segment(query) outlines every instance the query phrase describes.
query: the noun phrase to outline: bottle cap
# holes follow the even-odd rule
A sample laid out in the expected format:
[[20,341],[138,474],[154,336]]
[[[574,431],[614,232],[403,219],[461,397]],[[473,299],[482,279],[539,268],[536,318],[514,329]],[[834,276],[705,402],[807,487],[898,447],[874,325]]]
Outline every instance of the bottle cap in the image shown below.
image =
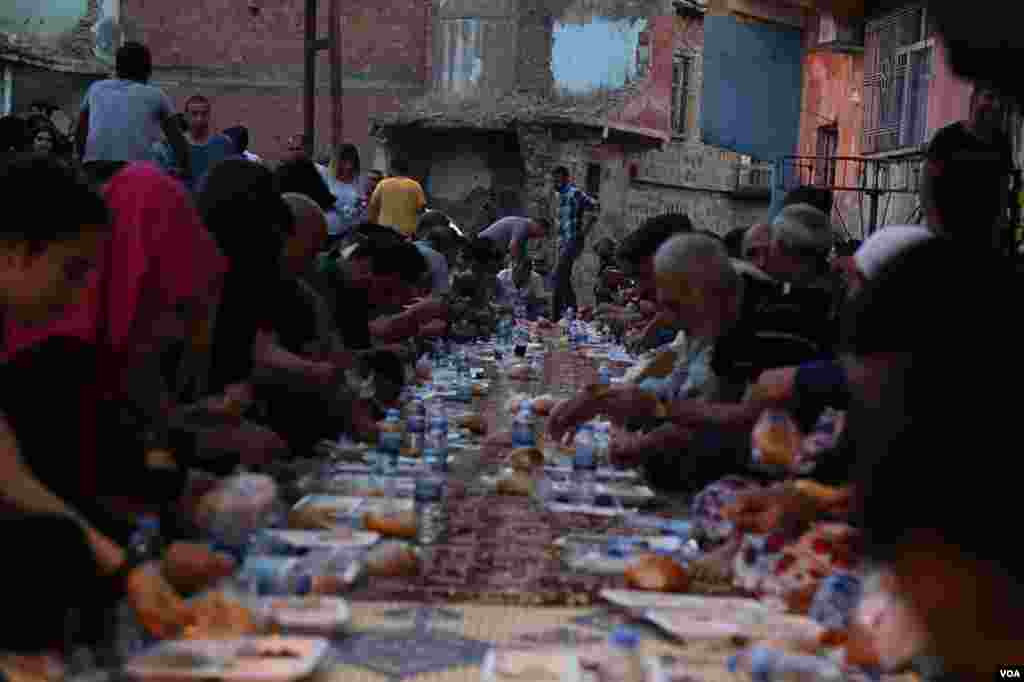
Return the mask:
[[633,650],[639,646],[640,639],[636,631],[627,626],[618,626],[613,632],[610,639],[612,645],[620,648]]

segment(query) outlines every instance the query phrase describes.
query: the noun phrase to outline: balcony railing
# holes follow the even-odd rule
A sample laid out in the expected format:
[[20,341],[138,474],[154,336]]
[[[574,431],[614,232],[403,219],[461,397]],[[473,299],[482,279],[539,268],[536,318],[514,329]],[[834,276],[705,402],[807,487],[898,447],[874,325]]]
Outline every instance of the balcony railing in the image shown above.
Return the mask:
[[771,193],[772,165],[767,163],[749,164],[740,163],[736,167],[735,195],[751,198],[769,198]]
[[788,156],[781,159],[776,183],[785,192],[801,186],[809,186],[836,191],[898,193],[918,193],[923,155],[916,153],[911,155],[886,158],[805,156]]

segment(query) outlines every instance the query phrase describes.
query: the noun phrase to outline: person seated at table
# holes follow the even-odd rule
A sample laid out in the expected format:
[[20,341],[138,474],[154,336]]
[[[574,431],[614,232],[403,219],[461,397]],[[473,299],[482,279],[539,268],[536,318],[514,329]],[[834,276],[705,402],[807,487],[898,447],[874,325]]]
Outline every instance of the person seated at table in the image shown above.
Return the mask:
[[609,237],[601,238],[592,248],[599,261],[599,268],[594,289],[595,304],[613,304],[618,300],[617,296],[625,283],[625,275],[617,268],[616,255],[618,244],[615,240]]
[[318,260],[317,268],[322,272],[338,311],[337,320],[343,343],[349,350],[400,350],[394,345],[414,338],[424,330],[436,326],[444,327],[448,312],[446,302],[435,297],[417,301],[416,295],[428,271],[427,262],[417,248],[392,229],[367,223],[356,227],[357,241],[342,252]]
[[[94,499],[102,481],[98,481],[95,434],[79,429],[75,419],[81,416],[95,428],[95,413],[86,409],[123,387],[123,367],[136,367],[161,334],[157,316],[111,316],[98,334],[93,324],[92,343],[98,347],[91,364],[85,362],[85,324],[97,307],[92,302],[98,290],[86,289],[92,269],[115,253],[126,258],[119,227],[132,212],[126,204],[151,200],[134,185],[121,194],[117,177],[107,190],[112,212],[75,172],[51,158],[19,157],[0,167],[1,183],[12,205],[30,198],[42,188],[59,193],[63,201],[49,205],[49,219],[32,223],[10,223],[4,231],[4,248],[9,252],[0,274],[0,295],[8,328],[5,340],[16,340],[15,352],[4,365],[6,394],[0,425],[0,459],[5,473],[0,478],[5,504],[1,517],[6,537],[17,546],[34,546],[33,557],[9,562],[3,578],[19,588],[10,605],[19,612],[36,613],[5,639],[5,648],[42,647],[63,640],[66,610],[109,606],[125,591],[144,624],[157,635],[174,635],[184,624],[184,604],[166,582],[159,564],[144,564],[114,538],[121,523]],[[47,377],[48,366],[24,358],[43,346],[70,350],[79,362],[75,374]],[[179,286],[162,290],[177,303],[190,298],[187,272],[177,272]],[[131,451],[124,451],[121,475],[130,474],[139,482]],[[128,297],[139,292],[135,272],[121,281]],[[19,340],[17,328],[39,329],[42,339]],[[41,381],[46,385],[61,384],[59,392],[31,389]],[[163,309],[155,297],[147,297],[150,313]],[[150,172],[162,181],[174,183],[153,166]],[[62,335],[66,342],[46,344],[47,337]],[[84,306],[74,307],[84,291]],[[57,467],[54,452],[64,453]],[[202,254],[190,254],[199,264]],[[91,372],[91,380],[77,381]],[[171,234],[172,240],[189,238]],[[201,274],[192,283],[204,282]],[[111,222],[115,229],[110,242]]]
[[[666,389],[673,397],[715,399],[723,390],[721,375],[713,364],[731,360],[715,356],[716,344],[740,323],[743,301],[743,281],[733,268],[727,254],[721,244],[703,235],[683,234],[671,238],[657,249],[652,274],[656,281],[658,301],[661,307],[672,314],[686,332],[687,343],[681,354],[686,358],[686,372],[676,384]],[[554,438],[560,439],[576,425],[602,413],[622,422],[629,417],[668,417],[665,407],[657,395],[632,384],[609,388],[596,387],[556,407],[550,418],[549,427]],[[693,433],[665,423],[650,433],[630,438],[627,445],[622,442],[628,437],[623,433],[616,439],[617,457],[621,460],[642,459],[645,453],[660,451],[677,452],[689,446]]]
[[[749,390],[742,403],[694,402],[686,406],[680,405],[675,415],[676,423],[691,428],[712,424],[724,429],[748,434],[763,411],[773,407],[789,409],[802,430],[808,434],[826,407],[845,410],[849,403],[849,392],[845,370],[837,357],[831,356],[794,366],[780,367],[763,372]],[[877,232],[866,241],[852,258],[852,266],[845,272],[848,279],[847,293],[851,299],[889,262],[908,249],[932,236],[927,229],[916,226],[891,226]]]
[[[941,239],[921,240],[885,264],[867,284],[863,295],[854,300],[844,322],[846,349],[842,361],[849,380],[851,414],[848,428],[850,449],[834,453],[836,468],[844,470],[832,490],[824,490],[804,478],[768,488],[719,490],[715,502],[719,511],[694,504],[696,522],[731,520],[739,532],[797,537],[793,533],[826,516],[851,518],[861,491],[857,487],[858,466],[884,449],[887,459],[912,458],[919,448],[899,449],[881,447],[876,438],[889,418],[903,413],[904,397],[897,389],[908,368],[916,372],[924,364],[935,377],[944,376],[942,364],[949,355],[989,341],[975,338],[997,313],[989,299],[991,292],[997,290],[1007,278],[997,271],[969,283],[956,280],[937,281],[928,275],[952,266],[961,258],[954,246]],[[952,328],[948,325],[948,308],[940,302],[961,294],[976,303],[958,315],[964,326]],[[928,422],[930,427],[945,433],[948,429],[933,424],[950,424],[954,430],[962,417],[958,414],[945,421]],[[726,546],[723,558],[727,563],[741,553],[739,545]],[[930,468],[912,464],[918,475],[926,482]],[[758,559],[743,562],[753,566]],[[810,478],[818,478],[816,470]]]
[[498,286],[498,293],[497,302],[501,305],[516,307],[521,305],[527,317],[532,320],[544,313],[543,306],[548,302],[540,275],[533,271],[532,262],[526,260],[518,263],[501,271],[497,276]]
[[[623,386],[599,396],[589,392],[556,408],[550,423],[553,435],[559,437],[576,424],[602,413],[623,420],[630,418],[656,418],[672,422],[674,410],[687,410],[694,397],[703,401],[738,402],[748,384],[766,369],[786,365],[793,356],[788,347],[780,350],[762,339],[778,335],[783,322],[761,312],[762,301],[750,279],[738,274],[720,242],[704,236],[685,235],[672,238],[657,251],[656,264],[659,304],[679,320],[687,339],[675,380],[663,385],[653,394],[637,386]],[[671,442],[678,447],[696,434],[704,445],[688,448],[702,456],[681,458],[662,454],[660,482],[678,481],[705,482],[735,470],[739,462],[730,462],[730,458],[745,457],[747,449],[736,443],[726,448],[722,437],[736,438],[712,424],[701,424],[696,428],[665,424],[658,432],[674,434]],[[644,437],[633,439],[619,438],[622,457],[645,459],[650,467],[660,462],[649,458],[650,453],[670,453],[670,448],[652,449]],[[690,475],[673,474],[672,469],[682,466]],[[710,454],[724,449],[727,453],[716,459]],[[707,464],[698,464],[698,460],[711,459]],[[700,476],[693,467],[702,468]]]
[[[858,518],[864,532],[866,557],[892,573],[895,593],[924,627],[928,642],[921,658],[915,668],[938,679],[985,680],[1007,666],[1017,665],[1024,647],[1024,628],[1018,616],[1024,606],[1024,568],[1019,550],[1002,532],[981,532],[1017,516],[1021,467],[1016,457],[995,457],[983,467],[959,462],[965,453],[976,452],[980,442],[1009,443],[1016,437],[1017,409],[999,388],[1012,393],[1024,378],[1018,350],[1022,339],[1017,329],[992,329],[991,323],[1001,311],[985,298],[998,299],[998,292],[1019,289],[1019,280],[994,283],[986,276],[988,286],[979,289],[971,283],[967,300],[980,303],[992,317],[970,315],[979,326],[957,331],[952,339],[932,338],[939,343],[913,355],[899,371],[888,374],[882,400],[871,407],[870,428],[857,455],[862,458],[856,479]],[[973,358],[971,371],[948,373],[948,356],[963,352]],[[973,396],[972,401],[949,400],[950,395]],[[928,491],[924,496],[908,496],[908,490]]]
[[262,363],[253,370],[257,397],[267,403],[267,424],[287,439],[293,452],[311,452],[314,445],[322,438],[336,438],[341,431],[363,438],[371,438],[377,428],[368,408],[362,405],[347,383],[347,371],[356,369],[358,357],[345,349],[325,300],[303,278],[312,266],[316,255],[327,241],[327,225],[324,213],[311,198],[298,194],[284,194],[283,198],[294,216],[294,226],[286,241],[282,261],[286,286],[284,303],[275,314],[270,339],[276,359],[275,363]]
[[626,343],[635,352],[663,345],[672,341],[678,332],[678,324],[667,318],[664,311],[660,311],[656,303],[657,291],[654,268],[654,257],[659,247],[676,234],[693,232],[693,226],[689,218],[682,214],[663,214],[648,219],[636,230],[625,237],[620,244],[615,255],[619,268],[625,276],[635,281],[636,285],[633,290],[624,292],[625,297],[636,304],[639,310],[639,317],[629,314],[623,307],[606,304],[598,306],[596,313],[599,319],[606,319],[633,331]]

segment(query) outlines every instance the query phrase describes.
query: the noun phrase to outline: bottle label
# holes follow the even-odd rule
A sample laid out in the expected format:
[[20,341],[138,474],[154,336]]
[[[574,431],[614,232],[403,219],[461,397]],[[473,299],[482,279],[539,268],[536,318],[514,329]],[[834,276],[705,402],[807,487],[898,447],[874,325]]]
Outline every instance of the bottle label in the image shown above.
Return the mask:
[[286,591],[285,578],[298,563],[299,559],[292,557],[264,556],[254,556],[247,559],[244,564],[242,570],[243,581],[259,594],[264,595],[280,594]]
[[401,451],[402,433],[396,430],[394,431],[382,431],[380,435],[380,446],[382,450],[391,454],[397,454]]

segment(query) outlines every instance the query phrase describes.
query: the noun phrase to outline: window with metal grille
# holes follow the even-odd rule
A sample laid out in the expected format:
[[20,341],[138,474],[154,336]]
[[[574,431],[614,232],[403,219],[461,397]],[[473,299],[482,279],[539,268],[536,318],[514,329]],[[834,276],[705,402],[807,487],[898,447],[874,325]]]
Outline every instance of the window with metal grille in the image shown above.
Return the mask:
[[689,133],[689,101],[692,79],[693,57],[684,53],[675,53],[673,64],[672,99],[671,104],[672,130],[673,136],[686,137]]
[[932,25],[924,8],[911,6],[868,22],[865,35],[864,98],[864,153],[871,154],[920,145],[926,142],[928,88],[931,77]]

